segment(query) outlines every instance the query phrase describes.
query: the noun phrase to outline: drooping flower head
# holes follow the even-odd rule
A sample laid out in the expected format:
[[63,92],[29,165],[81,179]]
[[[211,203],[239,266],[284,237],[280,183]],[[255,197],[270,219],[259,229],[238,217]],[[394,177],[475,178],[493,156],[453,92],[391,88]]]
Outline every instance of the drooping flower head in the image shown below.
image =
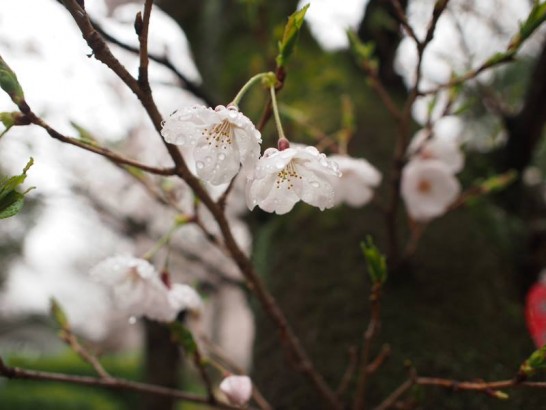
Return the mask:
[[373,188],[377,186],[381,181],[382,177],[380,172],[365,159],[357,158],[353,158],[346,155],[330,155],[329,159],[337,163],[342,174],[341,178],[331,176],[330,180],[334,188],[335,196],[334,201],[336,205],[346,203],[353,207],[359,207],[364,205],[370,201],[373,195]]
[[178,145],[193,158],[196,174],[202,179],[216,185],[227,183],[236,175],[242,165],[243,172],[250,172],[259,158],[261,138],[260,134],[251,121],[234,107],[219,106],[214,109],[203,106],[192,106],[175,111],[163,124],[162,134],[167,142]]
[[334,191],[329,176],[338,178],[342,175],[336,163],[328,159],[313,146],[294,146],[280,151],[274,148],[268,148],[257,163],[254,175],[249,181],[247,188],[247,205],[252,210],[256,205],[268,212],[275,212],[279,214],[284,214],[290,211],[297,202],[301,200],[322,210],[334,206]]
[[238,406],[242,406],[246,404],[250,399],[252,394],[252,383],[251,379],[247,376],[240,376],[232,375],[223,379],[219,387],[221,391],[225,394],[230,403]]
[[401,188],[401,193],[406,205],[407,210],[412,219],[422,222],[425,222],[444,214],[459,194],[460,190],[460,185],[457,179],[453,175],[449,168],[443,162],[436,160],[424,160],[414,159],[405,166],[402,173]]

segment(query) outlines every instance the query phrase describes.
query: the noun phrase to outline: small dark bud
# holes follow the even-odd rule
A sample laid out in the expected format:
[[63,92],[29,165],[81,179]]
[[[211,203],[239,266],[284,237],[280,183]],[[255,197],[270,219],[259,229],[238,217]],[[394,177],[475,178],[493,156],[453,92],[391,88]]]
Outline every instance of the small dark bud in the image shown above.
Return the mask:
[[134,25],[135,31],[138,36],[140,36],[142,32],[144,23],[143,22],[141,11],[136,14]]

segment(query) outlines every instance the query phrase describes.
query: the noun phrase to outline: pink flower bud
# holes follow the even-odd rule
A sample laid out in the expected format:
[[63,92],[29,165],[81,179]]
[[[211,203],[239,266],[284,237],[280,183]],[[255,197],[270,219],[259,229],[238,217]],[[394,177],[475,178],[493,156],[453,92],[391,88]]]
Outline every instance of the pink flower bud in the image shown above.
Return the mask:
[[281,151],[282,151],[290,147],[290,143],[287,138],[282,137],[284,138],[279,139],[278,142],[278,150]]
[[250,400],[252,393],[252,384],[251,379],[247,376],[240,376],[232,375],[225,378],[220,384],[220,389],[226,396],[230,403],[236,405],[241,406],[245,404]]

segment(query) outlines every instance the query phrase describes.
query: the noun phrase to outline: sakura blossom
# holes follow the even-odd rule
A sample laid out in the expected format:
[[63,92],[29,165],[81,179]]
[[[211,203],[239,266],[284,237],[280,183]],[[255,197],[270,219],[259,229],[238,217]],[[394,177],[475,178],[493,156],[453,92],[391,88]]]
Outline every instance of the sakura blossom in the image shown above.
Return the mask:
[[167,288],[161,280],[158,272],[148,261],[131,256],[114,256],[104,260],[90,270],[91,277],[110,288],[116,305],[130,316],[140,317],[144,316],[150,319],[167,322],[173,320],[176,315],[168,297]]
[[181,311],[187,311],[195,316],[200,316],[203,310],[203,303],[198,293],[190,286],[184,284],[174,283],[168,291],[168,300],[174,314],[176,314]]
[[407,212],[413,220],[421,222],[426,222],[445,213],[456,198],[460,192],[460,185],[457,179],[453,175],[450,169],[443,162],[436,160],[426,160],[414,159],[405,166],[402,173],[401,188],[401,193],[406,205]]
[[330,177],[338,178],[342,176],[337,164],[318,151],[314,146],[293,146],[281,151],[274,148],[268,148],[258,162],[253,176],[249,181],[246,194],[248,207],[252,210],[256,205],[265,211],[280,214],[284,214],[290,211],[297,202],[301,200],[322,210],[333,207],[335,195],[333,186]]
[[335,205],[345,203],[353,207],[359,207],[368,203],[373,196],[373,188],[379,185],[382,178],[381,173],[372,165],[364,159],[358,158],[353,158],[346,155],[330,155],[329,159],[337,163],[342,174],[341,178],[334,176],[330,178],[335,194],[334,201]]
[[251,121],[233,106],[218,106],[214,109],[203,106],[192,106],[175,111],[163,124],[162,134],[167,142],[180,145],[183,153],[188,155],[194,163],[196,175],[215,186],[227,183],[238,173],[241,166],[243,173],[251,172],[259,157],[260,150],[261,136],[259,132]]
[[231,375],[222,380],[219,387],[221,391],[225,394],[230,403],[238,406],[242,406],[246,404],[250,399],[252,394],[252,383],[251,379],[247,376],[241,376]]
[[461,171],[464,165],[464,155],[460,147],[461,144],[457,134],[452,131],[446,130],[446,126],[452,129],[459,129],[457,122],[453,122],[449,117],[444,117],[435,124],[431,130],[423,129],[417,132],[414,137],[408,148],[408,153],[410,156],[417,157],[423,160],[433,159],[441,161],[449,168],[452,173],[456,173]]

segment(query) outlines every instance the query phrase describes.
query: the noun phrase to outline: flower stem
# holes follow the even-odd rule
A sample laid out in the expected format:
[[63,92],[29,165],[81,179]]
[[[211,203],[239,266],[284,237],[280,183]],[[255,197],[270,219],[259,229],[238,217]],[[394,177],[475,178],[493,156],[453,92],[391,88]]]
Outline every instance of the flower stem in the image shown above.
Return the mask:
[[170,230],[158,240],[142,257],[143,259],[150,260],[164,245],[168,244],[171,238],[174,233],[181,225],[181,224],[177,222],[169,229]]
[[256,82],[265,78],[266,77],[270,77],[275,74],[268,72],[264,72],[255,75],[248,80],[239,91],[235,97],[229,105],[237,107],[239,103],[242,98],[246,93]]
[[271,99],[274,117],[279,136],[279,140],[284,139],[286,139],[282,126],[282,125],[277,104],[275,87],[271,84],[270,89]]

